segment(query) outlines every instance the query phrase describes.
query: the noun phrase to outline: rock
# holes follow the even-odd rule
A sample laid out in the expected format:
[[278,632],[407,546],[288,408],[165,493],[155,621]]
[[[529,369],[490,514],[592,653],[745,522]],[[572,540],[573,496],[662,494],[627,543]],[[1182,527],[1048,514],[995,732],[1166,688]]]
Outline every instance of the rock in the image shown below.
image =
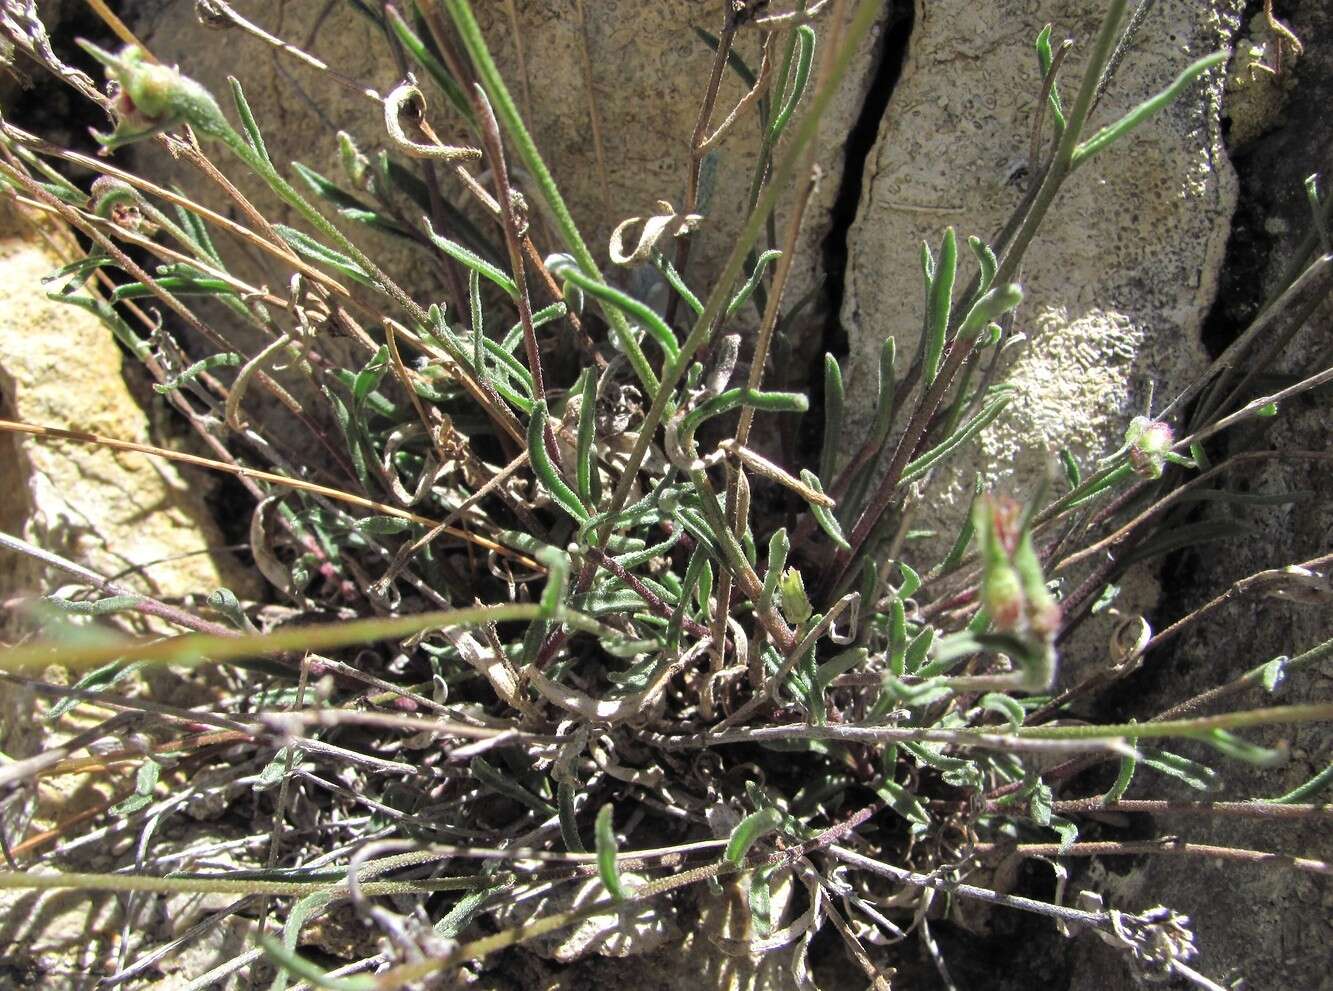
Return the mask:
[[[1028,252],[1019,277],[1026,294],[1013,328],[1028,339],[1003,362],[1002,377],[1020,386],[1018,398],[932,490],[915,523],[939,530],[946,549],[970,497],[975,472],[1025,493],[1031,490],[1052,452],[1067,446],[1085,468],[1116,446],[1132,416],[1144,413],[1152,395],[1158,408],[1206,364],[1199,327],[1214,298],[1236,195],[1234,175],[1221,143],[1218,113],[1223,74],[1213,71],[1168,109],[1086,165],[1067,182]],[[936,251],[948,224],[958,229],[961,285],[975,270],[963,236],[992,237],[1019,201],[1035,108],[1042,88],[1032,41],[1046,22],[1054,22],[1053,40],[1077,39],[1060,79],[1066,105],[1071,101],[1105,4],[1005,1],[983,5],[947,0],[919,8],[907,59],[866,166],[860,204],[848,240],[847,278],[841,317],[850,341],[847,453],[858,446],[873,412],[879,352],[886,335],[896,336],[898,373],[905,374],[918,348],[924,294],[918,253],[923,239]],[[1095,130],[1167,85],[1190,61],[1226,46],[1238,23],[1239,2],[1167,0],[1154,6],[1089,124]]]
[[88,894],[76,891],[28,892],[7,891],[0,905],[4,923],[0,930],[0,980],[5,986],[28,987],[52,991],[91,991],[103,977],[113,972],[119,940],[120,914],[115,895],[108,893]]
[[[92,445],[46,441],[10,434],[0,441],[0,473],[10,481],[6,499],[0,501],[0,527],[109,576],[127,572],[120,583],[158,597],[208,593],[225,584],[244,595],[254,584],[227,553],[214,550],[225,543],[204,502],[208,481],[200,473],[135,453],[113,451]],[[47,299],[41,280],[64,263],[38,236],[38,230],[7,210],[0,222],[0,342],[0,397],[6,417],[28,423],[90,432],[141,443],[156,443],[146,414],[122,376],[122,355],[110,332],[89,313]],[[46,577],[29,558],[2,552],[0,590],[6,596],[46,591],[71,580],[58,572]]]

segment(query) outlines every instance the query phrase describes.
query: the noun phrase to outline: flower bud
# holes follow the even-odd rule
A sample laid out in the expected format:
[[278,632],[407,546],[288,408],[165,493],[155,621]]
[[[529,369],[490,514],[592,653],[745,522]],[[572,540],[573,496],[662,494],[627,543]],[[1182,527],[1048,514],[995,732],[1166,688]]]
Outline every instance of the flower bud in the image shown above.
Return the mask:
[[1021,583],[1026,601],[1026,621],[1030,630],[1044,640],[1051,641],[1058,631],[1062,613],[1059,605],[1047,586],[1031,536],[1031,531],[1023,532],[1011,560]]
[[141,209],[141,198],[129,184],[111,176],[100,176],[91,186],[94,213],[109,220],[118,227],[148,237],[154,236],[159,227],[147,219]]
[[174,68],[149,61],[142,50],[133,45],[126,46],[118,56],[80,39],[79,44],[106,67],[107,75],[116,85],[113,108],[118,119],[114,131],[108,135],[94,132],[94,136],[109,150],[169,128],[186,121],[205,134],[221,136],[231,130],[216,102],[206,89]]
[[783,573],[779,581],[779,590],[781,598],[782,610],[789,622],[799,625],[807,621],[814,612],[804,588],[802,574],[795,568],[788,568]]
[[996,629],[1005,632],[1017,631],[1023,623],[1025,612],[1025,601],[1022,584],[1016,570],[1005,562],[987,566],[982,579],[980,592],[982,605],[990,616]]
[[1017,529],[1020,513],[1018,504],[1009,498],[987,494],[980,497],[974,505],[973,520],[982,557],[983,573],[980,590],[982,605],[990,615],[997,629],[1012,632],[1020,627],[1025,613],[1025,600],[1019,575],[1010,561],[1010,549],[1017,544],[1019,536]]
[[1169,425],[1162,421],[1152,421],[1145,417],[1135,417],[1131,422],[1125,437],[1130,465],[1135,474],[1147,479],[1156,479],[1161,476],[1166,458],[1174,441],[1173,431]]

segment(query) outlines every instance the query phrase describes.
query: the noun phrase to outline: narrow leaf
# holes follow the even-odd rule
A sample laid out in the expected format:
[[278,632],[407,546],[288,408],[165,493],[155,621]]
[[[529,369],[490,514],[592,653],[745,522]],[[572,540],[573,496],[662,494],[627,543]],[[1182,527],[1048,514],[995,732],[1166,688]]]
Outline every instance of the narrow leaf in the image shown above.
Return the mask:
[[1073,153],[1071,168],[1076,168],[1175,101],[1196,78],[1208,70],[1225,62],[1229,56],[1229,51],[1220,51],[1198,60],[1182,71],[1168,87],[1137,106],[1118,121],[1100,130],[1090,138],[1078,144]]
[[613,829],[613,809],[610,803],[601,806],[595,821],[595,836],[596,854],[599,874],[604,885],[615,900],[622,901],[626,896],[616,865],[618,848]]

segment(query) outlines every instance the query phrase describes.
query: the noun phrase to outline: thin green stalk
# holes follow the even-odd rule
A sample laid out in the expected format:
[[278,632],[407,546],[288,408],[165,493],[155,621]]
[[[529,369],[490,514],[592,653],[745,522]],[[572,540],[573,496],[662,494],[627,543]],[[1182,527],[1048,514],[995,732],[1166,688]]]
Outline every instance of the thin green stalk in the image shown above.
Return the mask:
[[[1052,163],[1043,178],[1035,198],[1012,242],[1007,247],[994,275],[993,285],[1005,286],[1014,278],[1023,256],[1065,180],[1071,172],[1078,141],[1092,107],[1102,72],[1113,50],[1128,0],[1112,0],[1087,63],[1080,88]],[[902,436],[883,480],[870,504],[857,521],[849,538],[851,551],[839,550],[824,591],[835,596],[892,501],[904,468],[958,371],[973,353],[972,343],[955,334],[953,346],[933,382],[923,382],[924,391]],[[954,315],[961,325],[963,314]]]
[[[348,893],[347,882],[311,881],[307,882],[194,876],[153,876],[126,874],[7,872],[0,872],[0,890],[76,890],[84,892],[148,892],[160,894],[206,894],[298,896],[324,892],[335,895]],[[473,889],[480,883],[492,879],[486,874],[409,881],[363,882],[358,889],[367,896],[428,893]]]
[[[551,212],[565,242],[582,272],[601,283],[605,281],[529,131],[495,63],[467,0],[440,0],[448,12],[496,111],[526,168],[532,176]],[[652,389],[657,378],[623,314],[608,305],[603,311],[619,344],[644,386]]]
[[[540,604],[528,603],[463,608],[387,618],[372,618],[317,626],[284,628],[265,634],[222,636],[207,634],[184,635],[145,643],[127,640],[96,644],[59,644],[37,643],[9,649],[0,654],[0,670],[15,671],[58,664],[74,669],[92,668],[128,656],[138,660],[169,664],[217,663],[278,653],[301,651],[321,652],[364,643],[409,636],[424,630],[480,625],[508,621],[537,619],[543,615]],[[561,607],[554,619],[610,640],[619,638],[616,633],[580,613]]]
[[1273,725],[1282,725],[1333,720],[1333,703],[1312,703],[1232,712],[1194,719],[1103,725],[1028,726],[1018,728],[1013,734],[1018,738],[1056,740],[1087,740],[1123,737],[1152,738],[1197,736],[1211,731]]
[[[848,28],[846,40],[838,52],[831,72],[824,85],[814,96],[773,175],[738,237],[695,324],[683,345],[677,359],[664,368],[661,384],[648,413],[639,428],[639,434],[612,498],[609,512],[614,513],[624,505],[676,387],[697,352],[708,341],[731,294],[731,288],[740,274],[748,251],[754,244],[782,192],[787,189],[797,165],[802,160],[805,148],[816,134],[822,117],[846,74],[852,58],[883,5],[883,0],[865,0]],[[599,535],[599,542],[604,544],[611,531],[608,523]]]

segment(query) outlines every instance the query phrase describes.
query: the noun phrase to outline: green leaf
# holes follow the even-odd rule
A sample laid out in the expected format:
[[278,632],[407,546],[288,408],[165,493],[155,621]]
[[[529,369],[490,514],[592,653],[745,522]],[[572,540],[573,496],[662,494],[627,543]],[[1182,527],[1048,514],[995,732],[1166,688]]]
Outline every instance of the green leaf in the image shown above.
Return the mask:
[[221,587],[209,594],[205,600],[208,607],[215,610],[226,618],[238,629],[247,632],[255,632],[240,603],[234,593],[229,588]]
[[484,359],[486,338],[484,327],[484,316],[480,293],[480,276],[477,270],[473,269],[468,272],[468,291],[470,318],[473,341],[473,363],[475,372],[484,379],[489,379]]
[[381,152],[378,161],[379,171],[386,185],[390,185],[409,199],[425,214],[431,214],[438,206],[441,220],[447,224],[447,230],[476,254],[493,264],[497,264],[501,258],[507,258],[507,254],[489,239],[485,233],[465,214],[444,197],[433,200],[426,184],[410,170],[388,158],[386,153]]
[[1013,397],[1006,395],[992,401],[971,419],[938,445],[909,463],[903,471],[899,484],[905,484],[918,478],[956,451],[993,422],[1008,405]]
[[260,129],[244,94],[240,83],[236,78],[228,76],[228,81],[232,91],[234,101],[248,142],[251,148],[269,168],[273,170],[273,164],[268,152]]
[[364,286],[374,287],[375,283],[366,271],[347,255],[326,246],[300,231],[282,224],[272,224],[273,228],[286,243],[301,256],[322,264]]
[[374,977],[366,975],[336,978],[331,976],[315,964],[288,947],[281,941],[267,934],[260,934],[259,940],[264,953],[283,971],[328,991],[374,991],[378,984]]
[[1059,456],[1066,480],[1071,490],[1077,489],[1081,481],[1081,471],[1069,448],[1062,448],[1059,452]]
[[304,751],[285,745],[277,750],[274,756],[261,771],[254,786],[254,791],[264,791],[276,787],[290,771],[299,765],[304,757]]
[[115,816],[124,817],[136,812],[150,804],[163,766],[149,757],[140,765],[136,775],[136,784],[134,794],[111,807],[109,811]]
[[802,413],[808,411],[809,401],[805,394],[790,392],[769,392],[754,390],[746,386],[728,390],[701,404],[684,418],[679,431],[681,438],[691,438],[701,424],[710,418],[727,413],[739,407],[744,406],[767,412],[789,412]]
[[1052,815],[1046,825],[1057,833],[1060,839],[1057,855],[1063,855],[1077,840],[1079,833],[1077,825],[1069,820]]
[[601,807],[595,820],[595,841],[597,862],[600,877],[604,885],[613,898],[618,901],[624,900],[626,896],[617,868],[618,845],[615,838],[612,819],[613,807],[608,803]]
[[517,285],[511,277],[499,268],[461,244],[435,232],[428,217],[423,217],[427,235],[433,244],[447,255],[501,288],[511,299],[517,299],[519,294]]
[[[781,257],[782,252],[775,249],[768,249],[758,256],[748,279],[727,305],[724,313],[728,319],[747,302],[760,284],[763,273],[772,262]],[[696,312],[702,312],[701,305]]]
[[1016,700],[1009,696],[1001,693],[992,692],[984,695],[979,701],[980,706],[986,711],[995,713],[1006,719],[1012,728],[1016,729],[1022,725],[1025,713],[1022,707]]
[[654,265],[674,291],[684,300],[696,317],[703,312],[703,304],[691,289],[669,259],[665,258],[660,251],[654,250],[652,260]]
[[[758,77],[734,48],[728,50],[727,62],[728,66],[744,84],[747,90],[754,88]],[[716,54],[720,43],[717,37],[705,29],[695,26],[694,33]]]
[[711,562],[705,557],[702,562],[697,583],[695,587],[694,594],[697,606],[704,615],[708,614],[711,605],[714,580],[714,575]]
[[1126,565],[1136,563],[1186,548],[1200,546],[1207,543],[1247,536],[1255,536],[1259,532],[1254,528],[1234,518],[1223,520],[1204,520],[1197,523],[1175,526],[1158,533],[1122,557],[1122,563]]
[[998,265],[998,260],[990,247],[977,236],[968,236],[968,244],[978,262],[979,271],[976,298],[983,296],[991,287]]
[[411,232],[392,218],[378,212],[351,194],[343,190],[325,177],[299,162],[292,161],[292,168],[316,196],[328,202],[340,216],[352,221],[363,224],[400,237],[411,238]]
[[890,603],[889,652],[889,671],[895,677],[901,677],[906,673],[905,662],[907,643],[906,618],[905,605],[901,597],[895,597]]
[[548,569],[548,578],[540,602],[544,619],[554,619],[565,599],[570,571],[570,562],[568,554],[554,546],[548,546],[541,549],[536,555],[538,559]]
[[387,515],[377,515],[359,519],[352,525],[358,533],[369,535],[393,535],[412,528],[414,524],[409,520]]
[[557,801],[562,839],[569,853],[586,853],[578,828],[574,805],[575,787],[573,783],[567,780],[560,780],[557,787]]
[[153,390],[159,394],[168,394],[193,380],[201,374],[219,367],[238,367],[242,362],[242,356],[235,352],[224,352],[209,356],[194,363],[177,375],[162,383],[153,383]]
[[[197,278],[181,276],[170,276],[156,279],[155,284],[157,288],[177,296],[201,296],[238,295],[236,290],[228,281],[212,278]],[[133,282],[119,285],[110,295],[111,303],[116,304],[126,300],[157,296],[154,287],[142,282]]]
[[469,770],[473,778],[482,785],[530,809],[541,817],[550,817],[556,815],[556,809],[543,799],[533,793],[517,781],[503,773],[481,757],[474,757],[469,765]]
[[1176,100],[1197,77],[1213,67],[1222,65],[1229,56],[1229,52],[1221,51],[1199,59],[1183,70],[1167,88],[1140,104],[1119,120],[1103,128],[1091,137],[1079,143],[1074,151],[1070,168],[1076,168],[1140,125]]
[[387,345],[382,345],[355,376],[352,387],[354,403],[358,409],[363,406],[371,392],[378,388],[389,368],[389,350]]
[[1285,679],[1285,671],[1286,665],[1290,658],[1285,655],[1274,658],[1263,666],[1262,675],[1262,682],[1265,689],[1270,693],[1275,693]]
[[363,488],[370,489],[370,479],[366,463],[365,453],[361,443],[359,430],[348,407],[337,394],[326,386],[323,391],[345,440],[354,470]]
[[100,616],[112,615],[133,609],[144,599],[140,596],[132,594],[105,597],[94,600],[68,600],[55,595],[43,596],[41,602],[45,605],[53,608],[60,612],[73,615]]
[[597,379],[594,369],[584,371],[576,446],[576,470],[578,495],[584,505],[595,507],[598,501],[594,494],[594,478],[597,474],[596,459],[593,449],[596,425]]
[[1196,737],[1225,755],[1254,765],[1270,767],[1279,765],[1287,759],[1287,750],[1285,746],[1276,749],[1262,747],[1248,742],[1236,735],[1221,729],[1214,729]]
[[864,663],[870,654],[866,647],[855,647],[841,652],[828,661],[818,666],[816,673],[815,682],[816,692],[822,692],[827,689],[833,680],[843,674]]
[[668,360],[674,362],[679,354],[679,344],[674,334],[659,314],[645,303],[623,292],[584,274],[571,260],[553,263],[548,259],[548,267],[552,275],[574,285],[625,314],[639,324],[660,347]]
[[[1122,755],[1116,780],[1108,790],[1103,799],[1106,803],[1119,802],[1132,782],[1138,763],[1138,759],[1132,752]],[[1135,746],[1137,738],[1127,738],[1124,743],[1131,748]]]
[[938,262],[934,265],[934,277],[930,280],[927,305],[925,345],[923,355],[923,382],[927,388],[933,383],[939,369],[947,334],[957,269],[957,247],[954,227],[948,227],[945,233]]
[[790,543],[786,527],[780,527],[770,538],[768,550],[768,563],[759,604],[760,609],[766,609],[772,602],[777,591],[790,549]]
[[816,43],[815,31],[808,25],[801,25],[796,32],[798,47],[796,68],[789,91],[784,98],[783,103],[769,128],[768,141],[770,145],[776,144],[790,120],[795,108],[800,102],[808,81]]
[[762,837],[777,830],[783,822],[783,815],[776,807],[768,806],[743,818],[731,832],[723,859],[727,863],[737,867],[743,861],[751,846]]
[[76,291],[99,269],[105,267],[118,267],[110,257],[104,254],[91,254],[76,259],[41,279],[43,285],[67,279],[69,280],[59,292],[68,293]]
[[874,790],[889,807],[913,824],[927,826],[931,823],[929,814],[919,800],[902,786],[886,778],[875,785]]
[[896,594],[903,600],[909,599],[922,587],[922,580],[919,574],[909,565],[903,561],[898,561],[898,568],[903,580]]
[[108,303],[100,299],[88,296],[75,294],[47,293],[46,299],[76,306],[97,316],[111,331],[117,341],[142,362],[152,359],[152,351],[147,342],[140,338],[137,334]]
[[[1043,82],[1050,71],[1053,63],[1053,53],[1050,41],[1053,26],[1047,23],[1036,38],[1036,47],[1041,75]],[[1063,108],[1057,85],[1053,83],[1050,90],[1049,107],[1054,124],[1055,139],[1057,143],[1062,137],[1066,124]]]
[[1202,791],[1210,791],[1217,787],[1219,781],[1217,773],[1207,766],[1192,760],[1164,750],[1142,750],[1142,763],[1146,766],[1183,782],[1192,788]]
[[935,627],[926,625],[914,636],[907,646],[904,657],[904,665],[907,673],[917,673],[922,666],[932,646],[937,632]]
[[[877,397],[875,414],[866,443],[867,448],[875,454],[879,453],[887,441],[891,430],[896,406],[895,339],[891,336],[886,338],[881,348],[878,368]],[[854,521],[854,514],[860,507],[872,476],[875,460],[873,456],[850,481],[846,496],[841,503],[843,521],[849,523]]]
[[460,935],[471,923],[477,914],[489,899],[510,889],[513,885],[501,884],[471,892],[465,895],[442,917],[431,927],[434,935],[443,939],[453,939]]
[[828,484],[832,485],[836,469],[838,452],[842,442],[844,391],[841,367],[834,356],[826,352],[824,362],[824,429],[818,476]]
[[554,501],[579,524],[587,523],[589,514],[573,490],[569,488],[551,460],[545,444],[545,431],[548,415],[545,403],[536,403],[528,426],[527,437],[529,456],[535,474],[542,485],[550,494]]
[[[114,661],[89,672],[77,681],[73,687],[86,691],[94,691],[107,689],[121,682],[145,666],[145,662],[132,662]],[[85,701],[75,697],[64,697],[53,703],[43,722],[49,725],[53,724],[65,714]]]
[[1321,771],[1293,790],[1279,797],[1269,800],[1276,804],[1288,804],[1304,802],[1312,798],[1333,783],[1333,764],[1330,764]]
[[1033,779],[1033,784],[1028,794],[1029,801],[1028,810],[1030,816],[1039,826],[1046,826],[1051,823],[1053,794],[1050,786],[1037,779]]
[[[822,530],[828,535],[835,545],[845,550],[850,550],[850,546],[843,533],[838,521],[829,508],[811,500],[808,504],[812,514]],[[822,494],[823,489],[818,476],[808,469],[801,469],[801,480],[813,490]]]

